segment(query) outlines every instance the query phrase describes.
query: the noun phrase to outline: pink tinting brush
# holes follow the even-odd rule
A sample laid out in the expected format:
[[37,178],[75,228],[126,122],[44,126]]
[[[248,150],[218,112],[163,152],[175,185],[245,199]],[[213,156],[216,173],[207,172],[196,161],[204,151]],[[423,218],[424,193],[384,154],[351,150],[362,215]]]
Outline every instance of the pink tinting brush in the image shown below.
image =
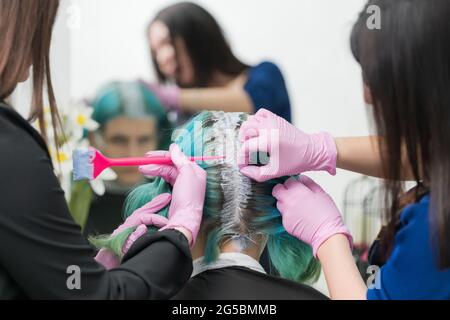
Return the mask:
[[[168,157],[153,157],[114,159],[107,158],[94,148],[87,149],[76,149],[73,155],[73,173],[75,181],[84,180],[95,180],[105,169],[113,167],[127,167],[149,165],[153,164],[160,165],[173,165],[172,160]],[[210,156],[208,157],[191,157],[190,161],[207,161],[220,160],[226,158],[223,156]]]

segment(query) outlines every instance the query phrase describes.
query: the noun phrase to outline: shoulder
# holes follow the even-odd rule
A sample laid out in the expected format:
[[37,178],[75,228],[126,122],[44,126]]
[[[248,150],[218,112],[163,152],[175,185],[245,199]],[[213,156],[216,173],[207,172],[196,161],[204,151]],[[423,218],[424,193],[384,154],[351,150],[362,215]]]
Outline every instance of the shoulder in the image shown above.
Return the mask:
[[429,212],[430,198],[428,194],[417,203],[407,206],[403,211],[400,218],[401,220],[401,225],[396,235],[396,245],[410,244],[414,245],[416,244],[425,247],[424,245],[428,243],[430,223],[429,222]]
[[190,280],[184,289],[177,295],[176,300],[191,299],[209,299],[228,300],[232,299],[243,300],[327,300],[326,296],[311,287],[277,277],[271,276],[242,267],[231,267],[221,269],[209,270],[196,276]]
[[406,207],[401,214],[401,224],[395,238],[395,247],[392,256],[395,257],[395,256],[405,252],[426,255],[430,258],[430,252],[432,247],[432,243],[430,243],[430,237],[429,210],[430,199],[428,195],[427,195],[418,202]]
[[405,225],[406,225],[417,220],[423,220],[428,218],[428,213],[430,202],[430,196],[426,195],[418,202],[414,204],[407,206],[403,211],[401,215],[401,222]]
[[437,247],[434,242],[430,232],[429,213],[430,197],[427,195],[418,202],[405,208],[401,216],[401,226],[396,235],[395,240],[395,244],[391,256],[386,265],[382,267],[379,280],[380,288],[368,290],[368,299],[405,299],[403,298],[421,299],[428,298],[439,299],[446,295],[445,292],[449,293],[450,270],[439,270],[437,263]]
[[283,77],[281,69],[274,63],[269,61],[265,61],[255,66],[250,69],[250,76],[267,75],[269,75],[279,77]]
[[[328,300],[328,298],[320,292],[308,285],[301,283],[296,282],[279,277],[277,277],[270,275],[264,275],[260,281],[264,281],[268,284],[268,289],[271,288],[276,291],[276,297],[272,297],[272,299],[292,300]],[[255,274],[257,272],[250,271]]]
[[277,93],[282,92],[286,92],[286,85],[284,77],[281,70],[275,63],[266,61],[259,64],[249,69],[248,76],[248,81],[245,88],[248,92],[263,90],[263,92],[272,92]]
[[17,128],[17,124],[15,120],[14,119],[14,111],[8,108],[6,105],[0,104],[0,133],[4,134],[14,132]]
[[1,106],[0,109],[0,148],[2,154],[6,154],[10,157],[0,157],[0,162],[4,165],[0,167],[0,171],[6,165],[16,165],[26,163],[31,159],[38,157],[41,161],[44,156],[50,161],[45,143],[36,130],[24,119],[15,111]]
[[[53,173],[53,167],[42,139],[37,137],[38,133],[22,118],[16,112],[0,107],[0,148],[1,152],[0,163],[0,190],[2,190],[2,197],[13,200],[21,200],[25,194],[36,200],[46,192],[50,190],[42,186],[47,186],[56,185],[56,178]],[[13,201],[17,205],[24,206],[27,202]]]

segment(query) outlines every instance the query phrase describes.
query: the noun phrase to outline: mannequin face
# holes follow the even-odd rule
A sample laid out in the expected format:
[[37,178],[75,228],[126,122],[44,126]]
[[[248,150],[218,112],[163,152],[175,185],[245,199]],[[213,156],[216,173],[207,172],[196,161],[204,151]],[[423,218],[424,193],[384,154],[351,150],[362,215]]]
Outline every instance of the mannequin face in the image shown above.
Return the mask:
[[[125,117],[119,117],[110,121],[103,130],[103,146],[97,146],[105,156],[113,158],[136,157],[143,157],[147,152],[156,150],[158,146],[157,124],[155,120],[150,118],[136,119]],[[118,176],[118,182],[125,186],[133,186],[137,184],[142,180],[142,176],[136,167],[112,168]]]
[[156,61],[161,72],[166,78],[175,80],[177,84],[183,87],[187,87],[192,86],[195,80],[194,68],[193,65],[192,60],[188,53],[185,42],[182,38],[178,37],[173,42],[168,27],[163,23],[159,21],[155,21],[151,26],[148,33],[150,49]]

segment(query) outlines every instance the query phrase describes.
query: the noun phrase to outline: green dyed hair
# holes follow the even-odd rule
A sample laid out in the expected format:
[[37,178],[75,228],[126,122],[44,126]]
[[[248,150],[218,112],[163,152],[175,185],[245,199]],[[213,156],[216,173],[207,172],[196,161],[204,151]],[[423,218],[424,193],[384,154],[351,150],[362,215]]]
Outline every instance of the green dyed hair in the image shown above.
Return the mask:
[[150,117],[155,119],[158,127],[159,140],[158,149],[167,149],[169,145],[172,132],[172,127],[167,117],[167,113],[164,107],[146,84],[139,81],[133,82],[112,82],[101,88],[94,99],[90,104],[94,110],[92,118],[100,124],[100,130],[104,129],[108,122],[118,117],[125,116],[132,118],[141,118]]
[[[257,241],[267,238],[267,245],[271,262],[282,277],[290,280],[302,282],[317,280],[320,273],[320,264],[313,257],[311,247],[288,234],[283,227],[281,215],[276,206],[276,200],[272,195],[272,190],[277,184],[285,182],[288,178],[277,179],[262,183],[254,182],[241,174],[235,158],[240,147],[240,143],[237,137],[240,126],[247,119],[247,115],[242,113],[203,112],[176,133],[176,142],[187,156],[210,155],[227,155],[227,160],[215,161],[200,164],[207,173],[207,184],[203,219],[201,231],[206,235],[205,258],[206,263],[215,261],[220,253],[220,246],[234,236],[240,236]],[[163,180],[159,178],[152,183],[138,187],[130,194],[126,202],[124,211],[125,218],[160,194],[171,192],[171,187]],[[120,240],[105,238],[101,239],[101,246],[110,248],[120,255],[123,242],[133,230],[128,230],[119,236]],[[157,214],[167,217],[168,213],[168,207]]]

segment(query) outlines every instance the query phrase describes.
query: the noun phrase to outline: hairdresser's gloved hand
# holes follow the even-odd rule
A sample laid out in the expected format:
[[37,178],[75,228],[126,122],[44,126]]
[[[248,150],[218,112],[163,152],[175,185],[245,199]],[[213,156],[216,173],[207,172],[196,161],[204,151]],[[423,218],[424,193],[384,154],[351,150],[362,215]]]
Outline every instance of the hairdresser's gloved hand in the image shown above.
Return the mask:
[[[123,256],[125,255],[136,241],[141,237],[147,233],[147,226],[154,226],[161,228],[167,225],[169,219],[156,214],[164,208],[171,202],[172,196],[169,194],[161,194],[149,203],[136,211],[120,226],[113,232],[112,237],[116,236],[129,228],[136,228],[136,230],[129,236],[122,249]],[[109,270],[116,267],[120,264],[120,259],[114,253],[107,249],[101,249],[95,258],[97,262],[101,263],[105,268]]]
[[99,264],[103,265],[104,269],[110,270],[116,268],[120,265],[120,258],[115,255],[114,253],[107,249],[101,249],[96,256],[95,259]]
[[156,96],[160,101],[163,106],[169,111],[180,111],[180,89],[178,86],[169,84],[167,85],[163,85],[151,83],[147,83],[141,80],[141,83],[145,84]]
[[318,250],[324,242],[334,235],[339,234],[343,234],[347,236],[351,247],[353,244],[353,239],[348,229],[345,225],[339,211],[331,197],[317,184],[311,179],[305,176],[301,176],[299,180],[295,178],[291,178],[284,184],[280,184],[275,187],[273,191],[273,196],[278,200],[277,207],[282,214],[283,226],[289,234],[312,246],[314,256],[317,257]]
[[204,202],[206,189],[206,172],[194,162],[192,162],[185,156],[177,145],[173,144],[170,148],[170,153],[154,152],[146,155],[150,157],[155,156],[170,156],[174,165],[152,165],[140,167],[140,172],[147,176],[156,177],[161,177],[173,186],[172,201],[169,211],[169,220],[168,224],[164,229],[172,229],[183,228],[188,230],[192,236],[191,247],[195,242],[198,234],[202,219]]
[[[147,165],[139,167],[139,171],[145,176],[149,178],[160,177],[168,183],[173,186],[175,183],[179,173],[176,166],[168,165]],[[157,158],[164,157],[171,158],[171,153],[168,151],[153,151],[146,154],[146,157],[150,158],[154,157]]]
[[142,225],[147,226],[158,226],[162,227],[167,223],[167,219],[161,216],[156,214],[170,204],[172,197],[170,194],[166,193],[167,194],[162,194],[156,197],[150,202],[134,212],[131,216],[126,219],[126,221],[113,232],[112,236],[115,236],[119,234],[129,228],[133,228],[138,227]]
[[[250,116],[248,120],[242,126],[240,130],[240,139],[244,144],[240,153],[239,163],[241,167],[241,172],[248,177],[258,182],[262,182],[276,178],[296,175],[310,171],[328,171],[331,175],[336,175],[336,169],[337,149],[333,138],[328,133],[307,134],[298,129],[282,118],[262,108],[255,116]],[[264,152],[269,154],[270,160],[268,164],[261,167],[253,166],[248,162],[251,155],[260,152]]]

